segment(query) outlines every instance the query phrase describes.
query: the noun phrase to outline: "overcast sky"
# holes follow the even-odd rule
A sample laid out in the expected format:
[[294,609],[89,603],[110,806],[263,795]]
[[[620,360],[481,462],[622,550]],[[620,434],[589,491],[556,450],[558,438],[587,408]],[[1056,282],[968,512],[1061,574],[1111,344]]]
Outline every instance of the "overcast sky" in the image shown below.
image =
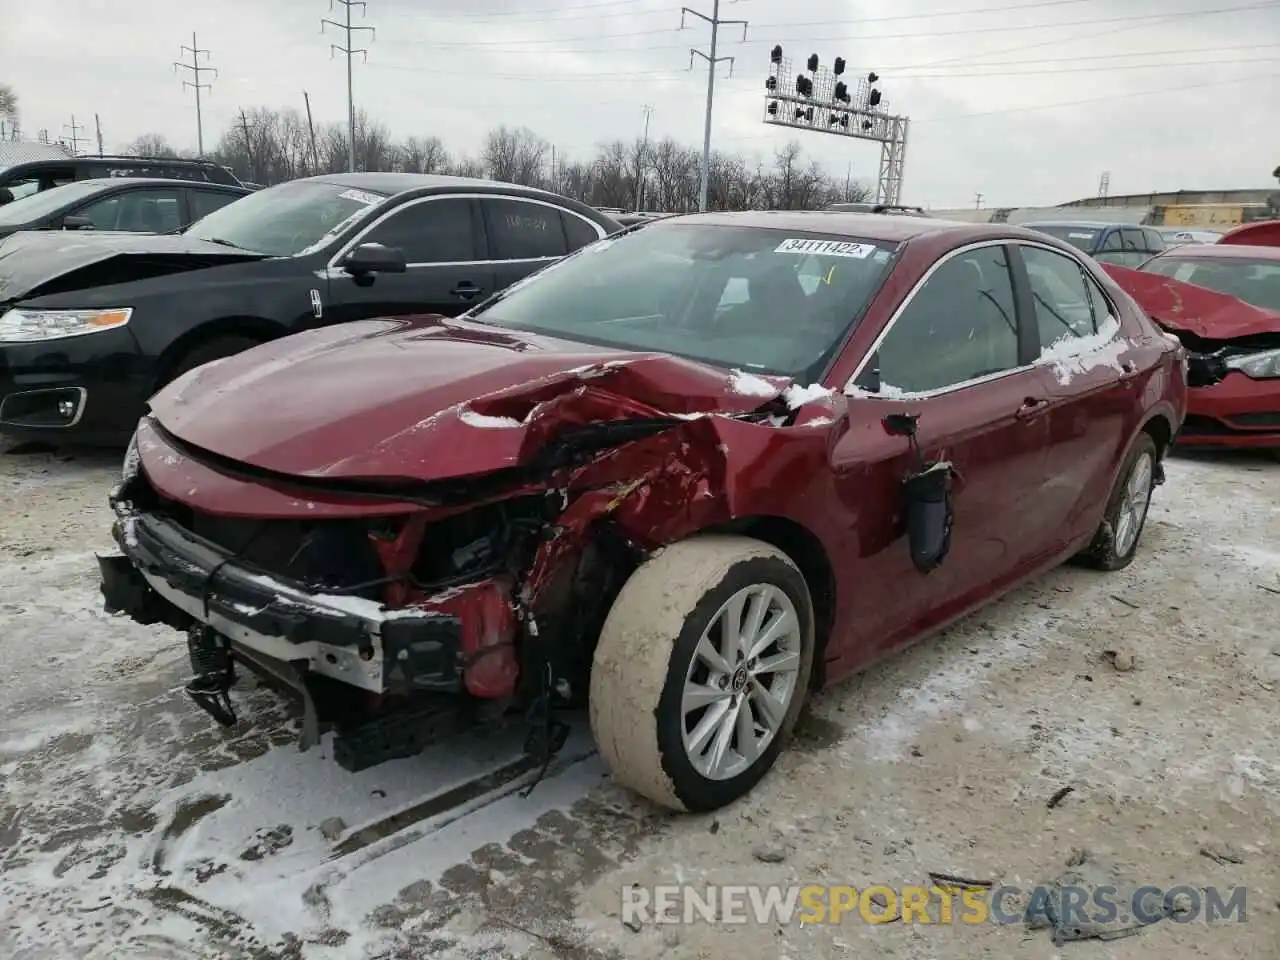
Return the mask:
[[[1228,0],[725,0],[719,16],[750,21],[745,43],[741,26],[722,26],[719,55],[738,58],[719,66],[712,146],[768,159],[776,145],[793,136],[832,171],[875,184],[879,145],[763,125],[763,84],[770,46],[778,42],[798,63],[816,51],[826,64],[842,55],[854,76],[876,70],[891,110],[911,117],[903,202],[948,206],[1009,206],[1056,203],[1096,193],[1101,173],[1109,170],[1111,194],[1170,189],[1270,186],[1280,150],[1280,2]],[[653,107],[650,135],[701,144],[706,82],[706,61],[689,66],[691,45],[706,50],[710,28],[692,16],[681,32],[679,0],[369,0],[366,16],[355,7],[353,22],[377,28],[354,37],[369,59],[355,64],[355,99],[397,135],[439,135],[451,150],[477,151],[486,129],[501,122],[528,125],[554,144],[561,156],[587,154],[599,140],[640,135],[646,103]],[[0,25],[0,80],[17,88],[24,130],[68,136],[72,114],[91,138],[96,113],[109,151],[148,131],[162,133],[178,146],[196,145],[194,98],[171,66],[194,31],[219,73],[204,101],[205,147],[213,145],[244,106],[302,106],[306,89],[317,122],[345,119],[346,72],[328,47],[343,37],[319,21],[344,17],[324,0],[139,0],[110,6],[95,0],[11,4]],[[693,0],[690,6],[711,14],[711,0]]]

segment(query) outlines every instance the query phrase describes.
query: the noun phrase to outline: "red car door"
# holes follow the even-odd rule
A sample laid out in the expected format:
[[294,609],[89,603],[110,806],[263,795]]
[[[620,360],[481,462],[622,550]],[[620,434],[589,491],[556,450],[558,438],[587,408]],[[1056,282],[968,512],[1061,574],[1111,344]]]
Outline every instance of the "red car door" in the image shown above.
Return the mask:
[[1040,344],[1038,370],[1049,400],[1047,478],[1039,500],[1053,538],[1045,547],[1055,553],[1096,526],[1098,508],[1109,496],[1114,470],[1136,425],[1139,355],[1118,318],[1120,314],[1079,259],[1058,249],[1022,242],[1013,248],[1014,271],[1025,270],[1026,313],[1033,315]]
[[[1020,324],[1007,250],[1001,241],[960,248],[942,260],[888,322],[855,377],[848,403],[849,430],[838,440],[831,455],[836,487],[855,519],[852,582],[866,585],[851,597],[850,635],[842,638],[840,660],[864,662],[956,616],[985,599],[995,589],[1022,575],[1026,558],[1037,553],[1046,536],[1035,493],[1044,479],[1049,424],[1042,377],[1032,364],[1039,348],[1033,331]],[[918,414],[918,439],[925,459],[949,461],[955,468],[954,521],[950,553],[940,567],[924,575],[913,567],[906,538],[901,485],[916,464],[907,439],[888,433],[883,417],[902,412]]]

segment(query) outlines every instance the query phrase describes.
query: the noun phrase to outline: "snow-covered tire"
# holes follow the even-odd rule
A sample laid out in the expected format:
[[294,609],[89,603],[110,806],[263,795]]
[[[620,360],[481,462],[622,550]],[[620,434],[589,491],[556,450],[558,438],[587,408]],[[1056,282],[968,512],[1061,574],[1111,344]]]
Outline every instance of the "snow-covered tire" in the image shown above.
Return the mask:
[[[809,591],[802,573],[786,555],[767,543],[739,536],[701,535],[671,545],[652,555],[625,583],[606,620],[593,658],[589,703],[591,726],[598,748],[617,781],[662,806],[679,811],[709,811],[723,806],[748,793],[769,770],[793,729],[807,695],[814,653],[814,619]],[[732,674],[710,670],[703,634],[727,616],[748,624],[746,646],[752,646],[751,615],[761,610],[754,635],[757,641],[780,638],[746,652],[755,660],[735,661]],[[694,735],[702,724],[729,731],[721,738],[713,734],[705,751]],[[707,761],[720,740],[727,762],[719,768]],[[736,753],[745,742],[754,745],[752,761]],[[718,629],[715,653],[731,652]],[[692,679],[699,696],[686,702],[687,683]],[[771,723],[760,722],[768,705],[774,710]],[[716,715],[742,719],[714,725]],[[712,697],[716,701],[695,709],[691,703]],[[748,662],[755,663],[755,671],[743,669]]]
[[[1102,521],[1091,543],[1076,559],[1081,565],[1104,571],[1119,570],[1129,565],[1136,554],[1147,515],[1159,462],[1159,454],[1154,440],[1147,432],[1141,432],[1126,457],[1108,501]],[[1145,487],[1145,495],[1133,489],[1135,484]],[[1135,504],[1135,493],[1142,498]]]

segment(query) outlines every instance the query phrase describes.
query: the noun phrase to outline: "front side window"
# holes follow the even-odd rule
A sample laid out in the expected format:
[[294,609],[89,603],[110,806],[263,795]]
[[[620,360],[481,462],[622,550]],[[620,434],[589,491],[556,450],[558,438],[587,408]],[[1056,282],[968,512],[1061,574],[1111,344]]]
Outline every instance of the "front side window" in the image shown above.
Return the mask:
[[[512,286],[465,316],[478,322],[623,349],[669,353],[719,366],[796,377],[818,377],[879,289],[892,264],[892,248],[873,241],[744,226],[656,223],[628,235],[604,239]],[[820,281],[807,290],[798,271],[812,257],[825,264]]]
[[1280,261],[1238,258],[1195,258],[1161,257],[1150,261],[1144,268],[1144,272],[1152,272],[1237,298],[1256,307],[1280,311]]
[[419,264],[476,261],[476,245],[471,201],[466,198],[441,198],[410,204],[398,209],[363,237],[360,242],[377,243],[403,250],[407,264]]
[[180,197],[177,189],[157,188],[120,193],[105,199],[90,203],[74,211],[73,215],[87,218],[97,230],[151,233],[162,233],[178,229],[181,225]]
[[491,258],[495,260],[520,260],[562,257],[569,253],[559,209],[548,205],[503,198],[487,198],[482,200]]
[[878,387],[880,393],[936,391],[1019,367],[1019,354],[1016,311],[1007,255],[1003,246],[987,246],[961,253],[946,260],[914,295],[881,342],[869,365],[879,368]]
[[8,227],[34,223],[68,208],[78,200],[89,198],[102,191],[101,185],[82,182],[68,184],[38,192],[33,190],[23,197],[0,207],[0,226]]
[[304,180],[287,183],[253,193],[212,213],[193,224],[184,234],[189,237],[273,256],[292,256],[330,242],[350,226],[373,213],[386,199],[385,195],[336,183]]
[[1042,248],[1024,246],[1021,251],[1027,272],[1034,305],[1042,353],[1061,348],[1061,343],[1093,334],[1095,330],[1093,308],[1083,269],[1077,262],[1068,257]]

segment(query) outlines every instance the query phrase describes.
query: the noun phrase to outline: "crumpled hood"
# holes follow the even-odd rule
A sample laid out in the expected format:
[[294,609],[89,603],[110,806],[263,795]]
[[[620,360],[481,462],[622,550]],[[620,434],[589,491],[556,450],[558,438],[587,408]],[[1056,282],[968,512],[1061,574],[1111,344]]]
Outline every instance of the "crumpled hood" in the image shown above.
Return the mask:
[[[182,235],[53,230],[19,232],[0,240],[0,303],[20,300],[44,294],[121,282],[139,278],[127,265],[127,261],[146,261],[145,277],[223,264],[264,259],[264,255],[188,238]],[[106,261],[120,261],[118,270],[108,268]],[[75,275],[86,271],[86,279],[80,283]],[[93,268],[93,280],[87,279],[89,268]]]
[[1184,331],[1207,340],[1226,340],[1269,333],[1280,333],[1280,312],[1259,308],[1232,296],[1158,274],[1140,271],[1113,264],[1102,264],[1103,268],[1138,304],[1140,308],[1159,324],[1173,330]]
[[364,321],[296,335],[199,368],[166,388],[150,401],[153,414],[164,430],[191,446],[264,470],[301,477],[343,479],[394,478],[436,480],[478,474],[526,463],[553,438],[576,427],[619,420],[748,413],[780,395],[790,380],[734,373],[663,354],[617,350],[435,317]]

